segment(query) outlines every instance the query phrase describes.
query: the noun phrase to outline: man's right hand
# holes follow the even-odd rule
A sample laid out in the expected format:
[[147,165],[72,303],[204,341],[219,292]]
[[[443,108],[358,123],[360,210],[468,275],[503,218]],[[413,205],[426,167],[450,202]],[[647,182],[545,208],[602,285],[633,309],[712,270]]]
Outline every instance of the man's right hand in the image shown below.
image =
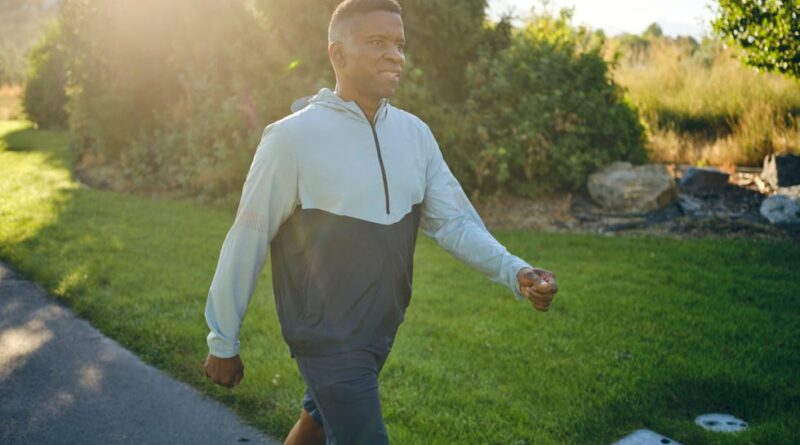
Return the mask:
[[535,309],[543,312],[547,311],[558,289],[556,282],[555,274],[549,271],[542,269],[525,267],[520,270],[517,276],[521,290],[531,301]]
[[231,388],[240,383],[244,376],[244,367],[239,355],[229,358],[220,358],[209,354],[204,365],[206,376],[212,379],[213,382],[224,387]]

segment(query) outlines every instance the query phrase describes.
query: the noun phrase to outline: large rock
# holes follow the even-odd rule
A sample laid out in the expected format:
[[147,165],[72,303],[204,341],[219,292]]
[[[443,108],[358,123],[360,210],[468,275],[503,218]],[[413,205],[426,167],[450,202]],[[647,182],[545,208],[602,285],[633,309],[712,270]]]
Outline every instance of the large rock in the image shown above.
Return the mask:
[[776,194],[764,199],[760,208],[760,213],[773,224],[800,224],[800,197],[793,197],[788,195]]
[[783,155],[769,155],[765,157],[761,177],[775,189],[782,187],[788,187],[796,185],[800,185],[800,156],[788,154]]
[[675,201],[677,194],[677,188],[674,180],[664,165],[656,164],[650,164],[635,167],[627,162],[614,162],[589,176],[587,186],[588,191],[593,200],[606,210],[621,212],[646,212],[660,208],[670,204]]
[[681,210],[684,215],[692,217],[705,217],[707,214],[703,200],[688,194],[679,193],[678,198],[678,203]]
[[679,183],[679,187],[682,191],[691,193],[696,192],[700,192],[714,190],[718,190],[722,188],[728,183],[730,175],[716,168],[705,168],[689,167],[684,173]]

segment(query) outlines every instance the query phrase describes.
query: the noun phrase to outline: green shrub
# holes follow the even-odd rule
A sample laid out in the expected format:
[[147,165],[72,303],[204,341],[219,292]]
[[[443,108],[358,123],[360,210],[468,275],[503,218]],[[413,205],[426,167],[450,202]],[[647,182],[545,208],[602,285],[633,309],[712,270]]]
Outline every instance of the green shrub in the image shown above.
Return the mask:
[[644,145],[644,129],[635,110],[624,100],[622,89],[610,79],[608,66],[601,56],[602,41],[597,35],[571,26],[571,14],[564,9],[558,17],[546,13],[534,17],[524,27],[513,32],[508,46],[496,51],[482,49],[480,59],[468,72],[470,93],[456,142],[461,153],[457,162],[467,163],[473,180],[471,186],[485,192],[506,189],[518,195],[532,197],[539,193],[560,190],[581,190],[585,185],[587,176],[598,167],[611,161],[624,160],[640,163],[646,160]]
[[27,62],[28,55],[33,46],[39,41],[45,27],[57,9],[55,1],[29,0],[3,0],[0,4],[0,51],[0,85],[22,86],[28,76],[29,66]]
[[[65,30],[65,45],[69,50],[69,119],[74,141],[86,160],[112,166],[118,177],[111,182],[125,190],[195,197],[205,201],[233,201],[241,186],[263,127],[289,113],[289,105],[297,98],[315,93],[323,86],[334,88],[335,81],[326,50],[327,21],[336,2],[321,4],[316,0],[272,0],[246,1],[190,0],[129,2],[124,0],[63,0],[60,17]],[[423,116],[438,116],[436,104],[445,93],[432,95],[426,85],[436,73],[438,83],[454,85],[472,56],[462,49],[448,61],[459,60],[461,65],[451,71],[440,69],[444,61],[422,55],[427,48],[421,35],[416,43],[420,56],[409,55],[409,70],[401,92],[392,102]],[[471,0],[457,9],[466,16],[458,19],[444,4],[434,7],[421,2],[404,5],[408,21],[432,23],[451,33],[464,29],[466,23],[481,23],[484,0]],[[298,9],[314,13],[297,14]],[[414,63],[418,59],[428,65]]]
[[[117,176],[108,182],[122,189],[232,203],[238,195],[263,126],[286,115],[293,100],[317,92],[322,86],[334,87],[333,73],[325,51],[327,19],[336,2],[309,0],[175,0],[168,2],[153,0],[61,0],[62,41],[67,55],[69,123],[74,143],[82,155],[78,166],[87,170],[93,165],[110,166]],[[428,2],[410,1],[403,3],[409,41],[406,73],[399,92],[392,102],[424,119],[432,127],[450,164],[467,189],[508,190],[523,196],[549,190],[581,188],[589,171],[611,160],[643,160],[642,131],[635,113],[622,101],[619,88],[608,79],[607,67],[599,55],[600,44],[595,35],[573,29],[567,17],[537,19],[521,31],[513,31],[508,22],[484,24],[484,0]],[[459,35],[458,51],[447,52]],[[297,9],[314,13],[296,15]]]
[[83,159],[110,166],[117,176],[112,183],[125,190],[179,197],[191,196],[204,201],[227,200],[230,193],[239,191],[262,130],[266,124],[287,114],[292,100],[309,93],[305,85],[299,85],[291,65],[292,55],[281,46],[275,44],[274,34],[244,1],[190,0],[129,2],[122,0],[93,1],[67,0],[62,3],[62,19],[70,52],[69,110],[71,130]]
[[51,22],[46,28],[40,39],[31,50],[29,54],[29,73],[25,84],[23,102],[24,109],[29,118],[41,128],[64,128],[67,124],[67,114],[65,108],[67,101],[65,90],[66,76],[66,58],[61,40],[61,34],[58,22]]

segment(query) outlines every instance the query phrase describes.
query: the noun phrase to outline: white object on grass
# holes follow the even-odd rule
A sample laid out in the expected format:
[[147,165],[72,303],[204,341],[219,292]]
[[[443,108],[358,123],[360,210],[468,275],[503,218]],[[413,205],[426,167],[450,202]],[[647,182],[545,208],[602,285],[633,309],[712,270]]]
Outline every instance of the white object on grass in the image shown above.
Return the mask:
[[644,429],[640,429],[630,434],[614,444],[615,445],[681,445],[681,444],[671,439],[650,430]]
[[695,423],[707,430],[718,432],[737,432],[746,429],[748,425],[745,421],[729,414],[713,413],[699,415],[695,420]]

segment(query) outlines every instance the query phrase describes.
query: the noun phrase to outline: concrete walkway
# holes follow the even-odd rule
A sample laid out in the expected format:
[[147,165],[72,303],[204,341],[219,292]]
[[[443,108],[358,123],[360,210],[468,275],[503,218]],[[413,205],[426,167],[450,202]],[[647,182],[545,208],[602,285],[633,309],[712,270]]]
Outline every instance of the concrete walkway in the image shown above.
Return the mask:
[[278,445],[276,441],[264,437],[256,430],[244,424],[228,409],[214,400],[205,398],[192,388],[145,364],[131,353],[102,334],[45,293],[37,284],[24,280],[7,265],[0,262],[0,443],[5,445],[30,444],[239,444],[243,443]]

